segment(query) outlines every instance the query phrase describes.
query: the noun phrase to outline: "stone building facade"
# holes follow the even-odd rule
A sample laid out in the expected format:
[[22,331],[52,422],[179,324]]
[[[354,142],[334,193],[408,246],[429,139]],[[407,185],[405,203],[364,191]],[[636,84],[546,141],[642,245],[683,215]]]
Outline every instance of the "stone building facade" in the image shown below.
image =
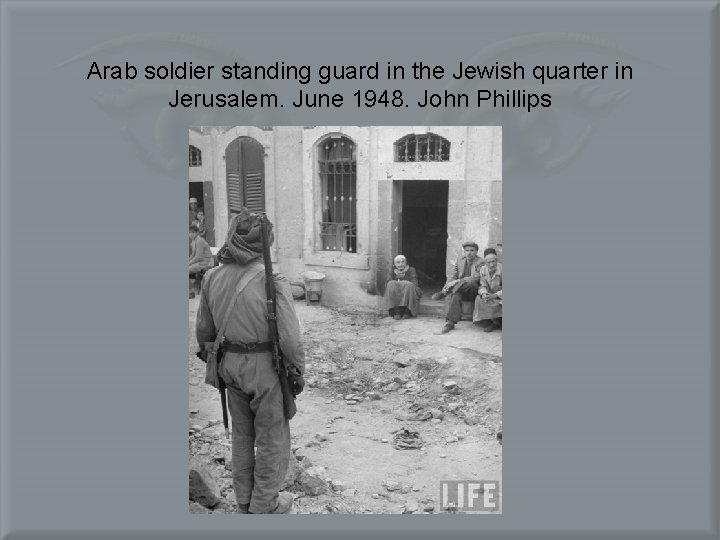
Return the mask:
[[323,303],[328,305],[357,304],[376,306],[390,272],[393,255],[402,252],[419,272],[422,286],[430,291],[443,283],[447,265],[462,251],[461,242],[473,238],[483,250],[487,246],[502,248],[502,127],[458,126],[340,126],[262,127],[233,126],[192,128],[189,133],[190,155],[190,195],[198,197],[206,211],[209,235],[217,246],[223,241],[232,212],[244,205],[254,211],[265,211],[275,226],[274,260],[280,271],[295,281],[306,269],[321,272],[327,276],[323,284]]

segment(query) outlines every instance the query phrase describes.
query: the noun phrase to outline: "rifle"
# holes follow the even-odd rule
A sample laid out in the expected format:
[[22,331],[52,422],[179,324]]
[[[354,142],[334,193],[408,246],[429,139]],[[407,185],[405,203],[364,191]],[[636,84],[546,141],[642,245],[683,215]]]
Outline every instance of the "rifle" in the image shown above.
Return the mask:
[[269,337],[273,344],[272,356],[275,369],[278,375],[283,398],[283,408],[285,417],[289,420],[293,418],[297,411],[295,400],[295,396],[292,391],[285,360],[279,345],[279,337],[277,327],[276,298],[276,292],[272,269],[272,264],[270,256],[269,233],[269,227],[267,217],[262,214],[260,217],[264,264],[265,268],[267,317],[269,329]]

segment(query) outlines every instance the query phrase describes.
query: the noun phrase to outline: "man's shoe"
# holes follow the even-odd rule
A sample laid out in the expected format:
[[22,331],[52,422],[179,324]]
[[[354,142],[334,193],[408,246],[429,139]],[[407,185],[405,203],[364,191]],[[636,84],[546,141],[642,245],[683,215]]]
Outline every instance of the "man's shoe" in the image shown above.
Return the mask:
[[453,322],[447,321],[440,332],[443,334],[447,333],[454,329],[455,325]]
[[281,491],[278,495],[278,506],[269,514],[287,514],[291,512],[293,505],[293,496],[290,492]]
[[435,293],[431,296],[432,300],[440,300],[444,298],[446,296],[444,292],[440,291],[440,292]]

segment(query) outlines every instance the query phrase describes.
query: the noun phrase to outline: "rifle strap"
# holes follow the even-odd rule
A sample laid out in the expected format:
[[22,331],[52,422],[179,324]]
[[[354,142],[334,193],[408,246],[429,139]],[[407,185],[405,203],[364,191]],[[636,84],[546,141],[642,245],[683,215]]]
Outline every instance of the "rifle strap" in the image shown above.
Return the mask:
[[239,282],[231,300],[228,305],[214,342],[207,361],[205,382],[219,388],[219,381],[217,372],[218,368],[217,363],[217,353],[223,340],[229,317],[239,296],[242,292],[252,280],[264,271],[263,265],[253,265],[244,273]]

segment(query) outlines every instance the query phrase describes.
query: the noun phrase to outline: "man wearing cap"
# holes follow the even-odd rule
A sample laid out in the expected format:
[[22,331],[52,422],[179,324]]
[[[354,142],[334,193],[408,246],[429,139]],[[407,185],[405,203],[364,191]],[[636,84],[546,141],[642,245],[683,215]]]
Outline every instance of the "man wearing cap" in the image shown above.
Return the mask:
[[189,225],[192,225],[194,221],[196,221],[197,217],[198,201],[194,196],[189,199]]
[[[199,344],[214,341],[227,312],[223,346],[224,355],[217,371],[227,386],[229,408],[232,419],[232,469],[234,489],[239,513],[270,514],[290,513],[293,503],[292,494],[281,491],[291,454],[289,422],[284,416],[282,395],[278,376],[274,369],[268,323],[260,217],[244,208],[231,220],[226,240],[218,252],[219,266],[208,271],[204,277],[196,322],[196,336]],[[304,385],[305,358],[300,338],[299,323],[294,309],[292,292],[288,279],[275,273],[276,311],[280,346],[287,360],[292,378],[300,391]],[[230,303],[236,296],[235,306],[228,311]],[[268,240],[272,243],[274,236],[271,229]],[[244,286],[237,297],[235,289]]]
[[432,295],[434,301],[448,296],[446,303],[446,321],[441,331],[443,334],[452,330],[461,317],[463,300],[474,302],[479,290],[479,284],[480,270],[483,265],[483,261],[478,255],[479,246],[474,241],[465,241],[462,246],[464,253],[454,261],[448,274],[446,283],[441,291]]

